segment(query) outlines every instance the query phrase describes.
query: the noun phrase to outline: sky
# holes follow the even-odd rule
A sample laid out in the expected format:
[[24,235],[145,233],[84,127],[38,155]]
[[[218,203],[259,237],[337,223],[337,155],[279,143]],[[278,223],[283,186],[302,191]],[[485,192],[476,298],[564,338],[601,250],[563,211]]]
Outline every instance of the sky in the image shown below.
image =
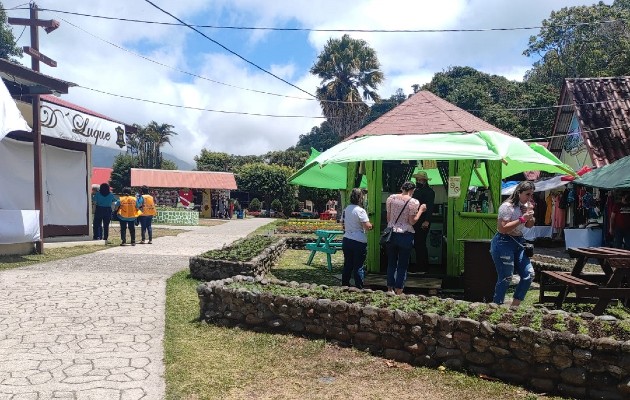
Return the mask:
[[[163,150],[189,162],[204,149],[238,155],[260,155],[273,150],[284,150],[296,144],[299,137],[324,122],[319,104],[311,97],[321,80],[308,72],[328,39],[341,37],[344,32],[322,32],[316,30],[404,30],[538,27],[551,12],[567,6],[590,5],[595,1],[565,0],[356,0],[350,1],[328,0],[132,0],[37,0],[38,8],[59,11],[40,11],[40,19],[57,19],[61,27],[50,34],[40,31],[40,51],[59,63],[56,69],[42,64],[41,72],[77,84],[64,99],[128,124],[146,125],[151,121],[171,124],[178,135],[172,138],[172,149],[167,145]],[[538,29],[488,32],[444,32],[416,33],[348,32],[352,37],[364,39],[376,52],[386,79],[377,91],[382,98],[389,98],[399,87],[407,94],[412,94],[412,85],[428,83],[435,74],[453,66],[468,66],[519,81],[535,60],[522,55],[530,36],[538,33]],[[207,38],[187,27],[121,21],[115,19],[133,19],[158,22],[177,23],[175,19],[154,6],[151,2],[186,23],[210,26],[214,28],[198,28]],[[30,44],[29,31],[16,26],[12,29],[20,47]],[[222,29],[226,26],[242,27],[307,28],[301,31]],[[25,0],[1,0],[5,8],[26,7]],[[7,10],[9,17],[28,17],[28,10]],[[110,17],[103,19],[68,14],[61,11]],[[222,48],[220,44],[252,63],[251,64]],[[260,69],[268,71],[295,86],[291,86]],[[30,59],[26,55],[20,62],[30,67]],[[273,115],[269,116],[246,115],[242,113]]]

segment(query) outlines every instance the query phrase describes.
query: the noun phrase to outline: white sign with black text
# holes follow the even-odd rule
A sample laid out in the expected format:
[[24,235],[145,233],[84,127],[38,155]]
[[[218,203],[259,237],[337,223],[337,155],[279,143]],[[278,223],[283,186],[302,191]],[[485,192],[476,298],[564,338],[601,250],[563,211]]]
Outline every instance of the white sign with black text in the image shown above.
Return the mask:
[[52,103],[42,101],[40,116],[42,129],[42,135],[59,138],[72,141],[79,142],[126,151],[125,134],[124,125],[77,111]]

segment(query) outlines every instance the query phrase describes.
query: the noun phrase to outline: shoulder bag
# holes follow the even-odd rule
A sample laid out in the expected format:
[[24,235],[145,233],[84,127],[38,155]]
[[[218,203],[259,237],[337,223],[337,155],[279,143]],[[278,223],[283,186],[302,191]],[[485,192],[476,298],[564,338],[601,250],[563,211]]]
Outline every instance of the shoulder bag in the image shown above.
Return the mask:
[[[387,226],[382,233],[379,241],[381,245],[385,245],[389,243],[391,241],[391,237],[393,232],[393,228],[388,226]],[[410,197],[405,203],[394,223],[394,225],[396,224],[402,213],[406,208],[407,205],[411,199]]]

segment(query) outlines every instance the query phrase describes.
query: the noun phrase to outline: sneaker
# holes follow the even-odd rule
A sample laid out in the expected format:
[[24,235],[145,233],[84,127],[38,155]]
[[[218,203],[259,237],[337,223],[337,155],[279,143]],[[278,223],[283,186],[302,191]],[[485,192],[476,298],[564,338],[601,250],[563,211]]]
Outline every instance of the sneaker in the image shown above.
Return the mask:
[[131,246],[135,246],[137,244],[135,242],[131,242]]
[[393,295],[396,293],[392,290],[388,291],[385,293]]
[[123,241],[124,242],[121,242],[120,246],[123,246],[127,243]]
[[152,241],[150,240],[149,239],[148,244],[152,244]]
[[145,241],[143,240],[138,243],[140,244],[145,244]]

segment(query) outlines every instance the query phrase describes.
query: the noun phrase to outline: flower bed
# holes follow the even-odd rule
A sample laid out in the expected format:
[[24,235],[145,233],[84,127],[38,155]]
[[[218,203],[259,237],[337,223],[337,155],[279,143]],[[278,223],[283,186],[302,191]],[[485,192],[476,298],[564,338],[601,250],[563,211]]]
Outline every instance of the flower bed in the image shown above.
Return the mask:
[[287,248],[286,239],[282,239],[264,236],[253,236],[235,242],[231,245],[218,250],[213,250],[196,257],[190,257],[189,266],[191,277],[201,280],[215,280],[237,275],[264,276]]
[[[336,340],[385,357],[416,365],[433,366],[441,365],[496,377],[509,382],[524,384],[541,391],[555,392],[574,397],[621,399],[630,397],[630,343],[626,327],[615,318],[541,310],[531,314],[522,310],[515,311],[494,305],[402,295],[394,296],[374,291],[262,280],[239,276],[200,285],[197,290],[200,298],[200,319],[222,325],[247,327],[253,329],[276,330]],[[620,340],[609,337],[594,338],[580,332],[585,330],[596,336],[616,335]]]
[[275,232],[282,233],[287,233],[308,234],[315,233],[315,231],[319,229],[330,230],[342,230],[342,225],[334,221],[326,220],[312,220],[290,219],[278,225]]

